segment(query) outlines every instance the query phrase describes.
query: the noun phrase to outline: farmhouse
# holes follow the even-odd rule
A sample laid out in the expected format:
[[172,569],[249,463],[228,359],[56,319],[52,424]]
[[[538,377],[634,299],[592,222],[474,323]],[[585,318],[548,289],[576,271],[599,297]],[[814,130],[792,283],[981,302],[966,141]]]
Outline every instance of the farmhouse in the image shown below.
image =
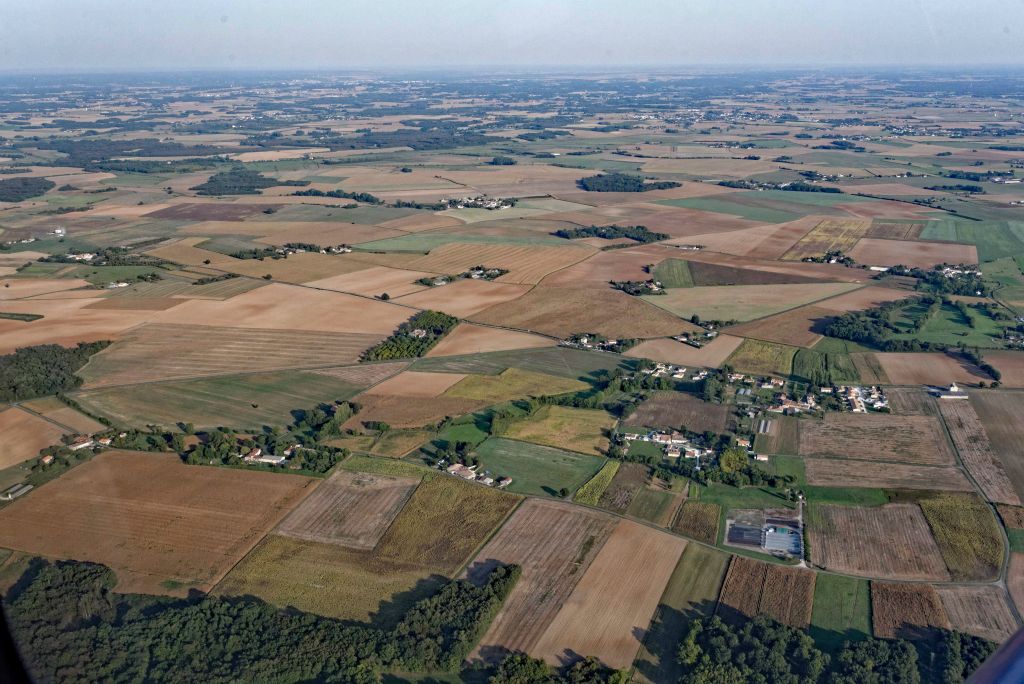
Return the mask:
[[73,441],[68,444],[68,448],[74,451],[94,446],[95,443],[92,438],[84,435],[80,435],[75,437]]
[[941,399],[967,399],[968,397],[967,393],[957,386],[956,383],[951,383],[947,388],[943,388],[936,391],[937,396]]
[[457,476],[467,480],[476,480],[476,470],[477,466],[467,466],[459,463],[455,463],[447,467],[446,471],[450,474]]

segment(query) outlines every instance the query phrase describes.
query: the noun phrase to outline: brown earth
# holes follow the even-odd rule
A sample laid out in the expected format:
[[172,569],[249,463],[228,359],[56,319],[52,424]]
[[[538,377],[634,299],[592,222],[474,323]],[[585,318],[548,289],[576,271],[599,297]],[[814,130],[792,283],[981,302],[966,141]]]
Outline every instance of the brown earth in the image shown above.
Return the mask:
[[882,638],[904,638],[917,639],[934,637],[934,629],[951,629],[951,625],[941,601],[935,589],[929,585],[899,584],[879,582],[871,582],[872,617],[874,636]]
[[973,491],[973,486],[959,468],[886,463],[883,469],[874,461],[825,458],[808,458],[804,461],[808,483],[817,486],[846,488],[854,481],[858,487],[892,489],[909,489],[951,491]]
[[1014,634],[1020,626],[1009,607],[1007,593],[1000,586],[979,586],[935,587],[953,629],[985,638],[1001,644]]
[[46,420],[17,407],[11,407],[0,411],[0,433],[3,437],[0,441],[0,470],[16,465],[36,456],[42,448],[60,443],[60,438],[66,433],[61,428]]
[[1001,462],[992,449],[985,430],[973,406],[967,401],[939,400],[938,405],[940,413],[949,431],[950,435],[964,465],[989,501],[1013,505],[1021,505],[1021,499],[1015,491]]
[[822,420],[803,421],[800,432],[800,456],[846,457],[875,461],[896,461],[921,465],[954,465],[955,458],[937,418],[930,416],[904,416],[889,414],[828,413]]
[[730,564],[720,596],[717,612],[728,621],[736,622],[762,613],[798,629],[805,629],[810,623],[816,573],[801,569],[770,564],[735,555]]

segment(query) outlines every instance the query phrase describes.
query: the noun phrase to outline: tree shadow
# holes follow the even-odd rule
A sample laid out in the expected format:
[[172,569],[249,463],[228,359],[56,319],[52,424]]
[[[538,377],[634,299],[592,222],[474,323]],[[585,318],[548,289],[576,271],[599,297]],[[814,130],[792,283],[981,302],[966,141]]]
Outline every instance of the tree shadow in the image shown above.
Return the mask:
[[722,618],[737,619],[729,613],[739,613],[726,606],[719,606],[717,601],[704,600],[682,610],[661,604],[648,629],[634,628],[634,635],[642,639],[645,648],[634,663],[637,673],[647,680],[657,682],[671,682],[678,681],[683,673],[677,658],[678,649],[687,631],[690,621],[715,614],[717,607]]

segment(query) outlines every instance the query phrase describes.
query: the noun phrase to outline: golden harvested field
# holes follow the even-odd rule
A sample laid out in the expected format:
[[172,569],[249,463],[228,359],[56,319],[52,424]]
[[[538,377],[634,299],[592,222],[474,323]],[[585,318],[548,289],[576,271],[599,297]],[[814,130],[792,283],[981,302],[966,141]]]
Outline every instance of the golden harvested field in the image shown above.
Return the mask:
[[915,584],[897,584],[872,581],[871,585],[872,619],[874,636],[882,638],[899,638],[920,639],[934,636],[934,629],[951,629],[951,625],[938,594],[932,586]]
[[606,450],[608,443],[607,432],[615,425],[615,419],[605,411],[548,405],[541,408],[529,419],[513,423],[502,436],[510,438],[578,452],[600,455]]
[[496,403],[518,398],[553,395],[583,390],[590,386],[580,381],[516,368],[508,368],[497,375],[471,375],[461,378],[455,376],[458,382],[445,392],[445,396]]
[[576,263],[595,253],[595,248],[569,245],[561,246],[541,246],[468,243],[451,243],[432,250],[429,254],[411,262],[409,268],[436,273],[458,274],[478,264],[491,268],[502,268],[510,271],[499,279],[500,283],[535,284],[547,275]]
[[416,280],[434,275],[426,272],[404,270],[380,266],[374,266],[355,272],[312,281],[305,283],[310,287],[346,292],[370,296],[376,296],[386,293],[393,298],[399,297],[426,289],[428,287],[417,283]]
[[108,565],[118,574],[118,591],[184,595],[191,589],[209,590],[284,514],[311,492],[319,481],[307,477],[223,468],[184,465],[177,455],[108,451],[0,510],[0,546],[49,557],[91,561]]
[[985,638],[1000,643],[1012,636],[1020,626],[1009,607],[1007,594],[1002,588],[995,586],[960,586],[956,587],[936,587],[936,591],[953,629]]
[[825,326],[836,316],[835,312],[815,305],[797,308],[765,318],[727,328],[728,332],[734,335],[794,346],[811,347],[822,339]]
[[[106,426],[69,406],[55,397],[38,399],[22,402],[23,407],[40,414],[46,418],[68,428],[73,432],[87,434],[91,434],[106,430]],[[1,426],[0,432],[5,432]]]
[[950,576],[928,524],[920,508],[914,504],[890,504],[869,508],[822,505],[812,506],[808,513],[808,531],[811,559],[814,564],[827,570],[862,576],[910,580],[948,580]]
[[557,344],[555,340],[537,335],[484,326],[463,322],[458,325],[425,355],[429,357],[446,356],[487,352],[548,347]]
[[642,268],[647,265],[659,262],[670,256],[674,256],[675,252],[656,245],[641,246],[598,252],[588,258],[573,265],[553,273],[544,278],[543,285],[551,287],[602,287],[607,285],[609,280],[645,280],[650,277]]
[[684,429],[694,432],[712,431],[718,433],[724,433],[730,416],[730,406],[723,404],[714,404],[706,402],[692,395],[669,391],[653,393],[648,399],[637,405],[633,413],[623,420],[623,425],[667,429]]
[[183,303],[183,299],[167,298],[156,298],[125,296],[120,297],[111,296],[91,302],[86,308],[95,309],[136,310],[161,311]]
[[743,338],[720,334],[710,343],[699,349],[669,338],[648,340],[628,350],[625,355],[636,358],[643,358],[690,367],[694,366],[712,368],[717,368],[743,343]]
[[808,458],[804,460],[808,484],[829,487],[847,487],[854,483],[859,487],[891,489],[912,489],[946,491],[973,491],[973,486],[959,468],[887,463],[882,468],[876,461],[827,458]]
[[838,250],[846,254],[850,254],[855,245],[864,237],[871,225],[871,221],[858,219],[825,219],[820,222],[781,257],[784,260],[799,261],[807,257],[823,256],[827,251]]
[[448,575],[455,572],[518,504],[522,497],[491,488],[469,483],[451,476],[438,474],[424,480],[380,540],[375,552],[382,558],[398,563],[416,563]]
[[304,540],[336,544],[350,548],[369,549],[374,547],[419,484],[417,479],[368,474],[341,470],[335,473],[323,483],[282,521],[277,530],[278,534]]
[[539,286],[516,300],[488,308],[472,316],[473,321],[531,331],[563,338],[579,332],[589,332],[601,334],[613,339],[667,337],[686,331],[697,331],[696,327],[672,314],[642,300],[604,286],[596,289],[562,288]]
[[770,564],[739,556],[733,556],[719,598],[717,611],[726,621],[741,622],[748,618],[763,614],[796,628],[805,629],[810,623],[816,574],[807,570]]
[[977,249],[974,245],[940,242],[907,241],[886,239],[866,238],[860,240],[852,250],[843,250],[858,263],[870,265],[889,266],[900,264],[912,267],[929,268],[937,264],[946,263],[958,264],[962,263],[974,264],[979,262]]
[[630,667],[635,658],[661,595],[687,544],[684,540],[633,522],[622,520],[618,524],[543,635],[531,651],[531,655],[543,658],[552,664],[560,664],[581,654],[593,654],[608,666],[619,669]]
[[174,263],[192,266],[200,266],[204,265],[223,270],[230,270],[237,265],[243,264],[244,260],[239,259],[213,251],[197,247],[200,243],[205,242],[208,238],[204,236],[194,236],[180,239],[168,244],[149,250],[146,254]]
[[967,401],[940,401],[938,403],[939,410],[961,459],[971,476],[976,481],[988,500],[1013,505],[1020,505],[1021,501],[1007,475],[1002,463],[993,451],[984,428],[973,406]]
[[421,427],[436,423],[447,416],[455,417],[479,409],[486,405],[484,402],[441,396],[434,397],[429,400],[410,400],[407,396],[364,394],[355,397],[354,401],[362,406],[361,411],[344,424],[345,428],[357,428],[365,421],[383,421],[393,427],[406,428]]
[[684,502],[680,511],[672,526],[672,531],[712,545],[717,542],[721,506],[715,504],[689,500]]
[[38,455],[39,450],[50,445],[58,444],[65,431],[52,423],[17,407],[11,407],[0,411],[0,433],[3,437],[0,441],[0,470],[23,462]]
[[198,326],[149,324],[136,328],[123,336],[121,340],[92,357],[79,374],[84,378],[86,388],[252,371],[276,370],[307,366],[353,363],[365,349],[380,340],[382,336],[354,333],[340,334],[308,332],[298,335],[288,330],[269,330]]
[[402,304],[419,308],[438,310],[460,318],[474,315],[491,307],[498,306],[517,299],[529,290],[529,286],[498,282],[494,282],[483,280],[461,279],[448,285],[427,288],[415,293],[396,299]]
[[431,398],[440,395],[467,376],[453,373],[436,373],[405,370],[380,382],[366,391],[363,395],[399,396],[413,398]]
[[893,353],[877,353],[873,355],[880,365],[884,373],[893,384],[909,385],[922,384],[943,386],[953,382],[975,386],[981,380],[987,381],[991,379],[969,362],[949,354],[920,352]]
[[1018,495],[1024,497],[1024,446],[1021,442],[1021,436],[1024,432],[1024,408],[1015,392],[985,390],[970,392],[970,402],[974,407],[983,426],[992,448],[999,458]]
[[228,596],[255,595],[277,606],[292,607],[324,616],[388,626],[397,622],[412,604],[435,593],[446,579],[429,569],[413,563],[397,563],[380,558],[373,552],[270,534],[236,565],[216,587],[214,594]]
[[[88,287],[90,283],[81,279],[67,279],[9,278],[0,278],[0,301],[19,299]],[[97,292],[92,290],[93,297]]]
[[649,295],[642,298],[648,302],[684,318],[697,314],[703,320],[736,321],[747,321],[767,316],[841,294],[857,287],[854,283],[813,283],[784,284],[768,286],[760,285],[728,285],[669,289],[665,295]]
[[371,363],[333,368],[328,368],[311,371],[317,374],[333,377],[358,386],[370,387],[406,369],[410,364],[406,362],[391,362]]
[[523,568],[522,576],[470,658],[495,663],[512,651],[531,652],[604,544],[617,522],[613,517],[591,510],[558,502],[530,498],[526,500],[501,529],[481,550],[464,574],[471,578],[481,577],[498,563],[515,563]]
[[1000,383],[1007,388],[1024,388],[1024,354],[1018,351],[1006,351],[994,350],[985,352],[985,360],[997,368],[1002,376]]
[[932,416],[904,416],[889,414],[826,413],[824,419],[804,421],[800,431],[800,456],[848,457],[871,461],[893,461],[921,465],[954,465],[955,457],[946,439],[940,421]]
[[744,339],[743,343],[727,358],[727,363],[737,371],[757,375],[779,375],[785,377],[791,375],[793,358],[796,352],[796,348],[758,340]]

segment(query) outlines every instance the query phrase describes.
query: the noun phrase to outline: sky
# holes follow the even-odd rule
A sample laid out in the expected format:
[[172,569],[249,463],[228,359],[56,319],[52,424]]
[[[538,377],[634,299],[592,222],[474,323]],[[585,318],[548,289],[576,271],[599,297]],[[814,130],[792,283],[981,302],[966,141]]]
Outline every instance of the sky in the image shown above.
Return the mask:
[[727,65],[742,66],[939,65],[1024,64],[1024,0],[167,0],[0,0],[0,72],[238,70],[377,70],[510,67],[517,68],[561,67],[611,68]]

